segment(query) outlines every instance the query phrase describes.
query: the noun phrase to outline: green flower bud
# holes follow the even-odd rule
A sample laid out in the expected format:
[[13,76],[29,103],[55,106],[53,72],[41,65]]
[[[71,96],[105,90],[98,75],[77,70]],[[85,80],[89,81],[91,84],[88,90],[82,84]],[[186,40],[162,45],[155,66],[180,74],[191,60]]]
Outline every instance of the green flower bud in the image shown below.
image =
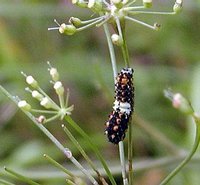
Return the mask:
[[31,109],[31,105],[29,104],[24,100],[18,102],[18,107],[25,111],[30,111]]
[[27,76],[26,78],[26,82],[31,86],[34,88],[37,88],[38,86],[38,84],[36,80],[31,76]]
[[173,11],[176,13],[177,13],[181,12],[183,4],[183,0],[176,0],[176,1],[173,7]]
[[82,8],[86,8],[87,7],[87,3],[83,0],[72,0],[72,4],[76,4],[78,6]]
[[69,23],[75,26],[76,27],[80,26],[82,23],[80,19],[75,17],[71,17],[69,20]]
[[88,8],[92,8],[95,4],[95,0],[89,0],[88,3]]
[[40,105],[48,109],[52,108],[53,106],[52,107],[52,102],[46,97],[42,98],[42,100],[40,101]]
[[32,97],[37,99],[37,100],[41,101],[41,100],[43,97],[44,96],[37,91],[35,90],[33,91],[32,92]]
[[59,74],[56,68],[50,68],[49,73],[50,71],[51,78],[52,76],[53,81],[58,81],[59,79]]
[[111,37],[111,39],[113,43],[114,44],[118,46],[121,46],[123,43],[123,39],[121,38],[122,37],[117,34],[113,34]]
[[63,33],[67,35],[73,35],[76,31],[76,27],[73,25],[67,25],[64,23],[60,25],[59,30],[59,31],[62,35]]
[[55,89],[57,94],[59,95],[63,95],[64,93],[64,88],[61,82],[59,81],[57,81],[54,85],[54,89]]
[[177,93],[173,95],[172,103],[173,107],[177,108],[178,109],[182,112],[188,114],[192,114],[193,112],[193,110],[188,100],[179,93]]
[[149,8],[152,7],[152,0],[143,0],[143,4],[145,8]]

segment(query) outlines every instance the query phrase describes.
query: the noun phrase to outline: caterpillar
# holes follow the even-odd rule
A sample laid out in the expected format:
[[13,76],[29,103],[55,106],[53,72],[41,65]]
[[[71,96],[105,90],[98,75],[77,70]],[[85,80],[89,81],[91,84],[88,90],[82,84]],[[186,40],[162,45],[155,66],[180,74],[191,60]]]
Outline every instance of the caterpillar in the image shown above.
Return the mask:
[[123,68],[118,74],[115,85],[115,100],[113,104],[113,110],[108,117],[109,117],[107,122],[106,123],[105,134],[107,135],[109,142],[114,143],[112,144],[117,144],[125,138],[126,131],[128,128],[128,123],[134,110],[134,93],[133,78],[133,74],[134,70],[131,68]]

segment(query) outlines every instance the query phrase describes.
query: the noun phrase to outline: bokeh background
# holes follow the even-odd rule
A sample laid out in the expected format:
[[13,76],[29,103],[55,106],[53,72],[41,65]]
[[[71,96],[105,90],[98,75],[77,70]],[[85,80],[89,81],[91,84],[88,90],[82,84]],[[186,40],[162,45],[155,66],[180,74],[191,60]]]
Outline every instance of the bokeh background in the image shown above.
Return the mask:
[[[0,0],[0,83],[12,94],[28,100],[33,106],[38,107],[38,102],[34,101],[24,89],[26,85],[20,71],[33,75],[45,90],[57,101],[56,97],[49,82],[50,78],[47,69],[48,67],[46,61],[50,61],[53,66],[57,67],[65,87],[70,89],[70,103],[75,106],[72,116],[79,124],[93,139],[98,146],[103,155],[109,162],[110,167],[116,167],[115,174],[116,179],[120,179],[117,184],[121,184],[121,177],[119,165],[118,148],[107,142],[104,132],[104,124],[111,109],[113,100],[114,88],[112,72],[107,45],[104,33],[102,28],[92,28],[71,36],[64,36],[55,31],[47,31],[47,28],[56,26],[53,20],[57,19],[60,23],[65,22],[72,16],[79,17],[83,20],[88,19],[93,13],[88,10],[73,6],[69,0],[50,0],[42,1],[32,0]],[[191,120],[183,114],[173,109],[170,103],[163,95],[163,89],[170,88],[176,92],[180,92],[190,99],[196,111],[200,112],[200,66],[199,62],[200,42],[200,2],[196,0],[186,0],[184,4],[184,10],[181,14],[174,16],[138,16],[138,18],[152,24],[156,21],[162,25],[162,29],[158,32],[150,30],[140,25],[128,22],[127,27],[128,46],[131,58],[131,65],[135,70],[134,78],[136,91],[135,104],[136,114],[132,122],[136,122],[133,128],[134,140],[135,184],[142,185],[155,185],[175,166],[171,164],[147,166],[156,159],[163,160],[174,156],[158,138],[149,133],[145,125],[150,125],[176,145],[178,149],[182,148],[189,149],[193,140],[194,131]],[[63,173],[48,164],[42,156],[45,152],[61,163],[67,164],[68,168],[76,170],[74,166],[67,162],[61,152],[34,125],[11,101],[0,92],[0,177],[9,178],[13,182],[22,183],[4,175],[3,166],[8,166],[36,180],[42,184],[55,185],[66,184]],[[198,173],[200,166],[200,159],[197,154],[195,159],[176,176],[170,184],[183,185],[198,185],[200,181]],[[61,141],[72,150],[75,157],[84,164],[82,157],[64,133],[59,122],[47,123],[47,128]],[[170,11],[174,3],[174,0],[153,0],[155,10],[163,10]],[[72,130],[78,140],[89,154],[93,160],[97,162],[95,156],[82,138]],[[116,47],[118,70],[124,66],[120,51]],[[127,150],[127,138],[124,144]]]

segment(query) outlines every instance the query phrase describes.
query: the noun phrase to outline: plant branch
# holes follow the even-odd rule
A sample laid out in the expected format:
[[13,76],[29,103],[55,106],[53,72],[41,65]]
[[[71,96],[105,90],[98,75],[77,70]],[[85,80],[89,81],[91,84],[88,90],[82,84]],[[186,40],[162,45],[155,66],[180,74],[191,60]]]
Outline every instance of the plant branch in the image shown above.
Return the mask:
[[195,116],[193,113],[193,117],[195,121],[196,131],[195,139],[194,144],[191,151],[187,157],[170,173],[160,184],[161,185],[165,185],[180,171],[190,160],[195,153],[199,145],[200,139],[200,118]]
[[94,152],[102,164],[102,165],[104,168],[112,185],[117,185],[107,165],[104,159],[100,153],[98,149],[92,141],[90,137],[81,129],[78,125],[70,116],[66,115],[65,118],[66,121],[81,135],[86,141]]

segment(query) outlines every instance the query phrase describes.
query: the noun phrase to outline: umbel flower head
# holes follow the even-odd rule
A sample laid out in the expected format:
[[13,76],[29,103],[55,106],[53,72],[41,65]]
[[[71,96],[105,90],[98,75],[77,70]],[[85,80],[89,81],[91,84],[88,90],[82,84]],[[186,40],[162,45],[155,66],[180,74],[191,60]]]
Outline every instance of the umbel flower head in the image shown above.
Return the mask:
[[[22,72],[26,79],[26,82],[30,87],[25,88],[26,91],[30,92],[33,98],[39,101],[40,105],[44,108],[43,110],[33,109],[29,103],[26,102],[28,101],[23,100],[19,100],[18,103],[18,107],[22,109],[24,111],[26,111],[39,114],[38,118],[37,116],[36,118],[39,123],[45,123],[59,118],[62,120],[65,116],[66,115],[70,115],[73,109],[73,104],[72,106],[68,106],[69,92],[68,90],[66,96],[66,102],[65,100],[64,93],[65,95],[65,90],[62,83],[59,79],[59,74],[56,68],[52,67],[48,61],[49,68],[50,69],[48,69],[52,79],[51,82],[59,100],[59,105],[56,104],[42,89],[37,82],[34,77],[30,75],[26,75],[26,74]],[[50,115],[49,118],[46,118],[46,115]]]
[[[159,30],[160,26],[157,22],[152,25],[148,24],[135,18],[134,16],[139,14],[166,15],[173,15],[179,13],[182,9],[183,4],[183,0],[176,0],[173,7],[172,6],[172,11],[168,12],[161,12],[149,11],[152,6],[152,0],[143,0],[141,6],[135,5],[134,7],[133,5],[137,0],[111,0],[108,2],[105,0],[72,0],[72,4],[74,4],[82,8],[86,8],[91,9],[97,16],[99,13],[99,16],[88,20],[84,20],[84,21],[80,19],[75,17],[71,17],[68,24],[64,23],[60,24],[55,20],[54,20],[58,26],[58,27],[49,28],[48,30],[59,30],[60,34],[72,35],[76,33],[96,25],[98,27],[106,23],[112,24],[117,30],[117,34],[119,34],[119,39],[121,39],[121,30],[124,26],[126,21],[134,22],[142,25],[154,30]],[[114,38],[114,43],[120,45],[118,41],[116,43],[116,34]]]

